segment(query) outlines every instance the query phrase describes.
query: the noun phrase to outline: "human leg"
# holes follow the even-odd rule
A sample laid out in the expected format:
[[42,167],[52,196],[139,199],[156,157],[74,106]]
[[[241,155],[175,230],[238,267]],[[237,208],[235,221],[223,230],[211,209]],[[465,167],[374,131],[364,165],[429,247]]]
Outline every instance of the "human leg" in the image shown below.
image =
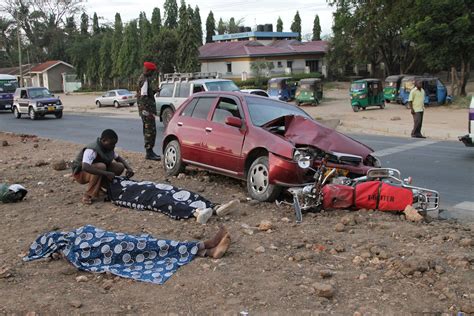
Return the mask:
[[198,255],[203,257],[208,256],[217,259],[222,257],[225,253],[229,247],[231,242],[230,235],[225,227],[221,226],[216,234],[213,238],[203,241],[198,244]]
[[[83,197],[83,201],[86,205],[91,203],[91,198],[98,196],[100,189],[102,180],[102,176],[98,175],[91,174],[82,170],[80,173],[74,176],[75,180],[81,184],[88,184],[87,189]],[[106,165],[103,163],[95,163],[91,165],[97,169],[106,170]]]
[[155,144],[156,138],[156,125],[155,118],[156,117],[147,115],[148,116],[142,115],[141,116],[143,124],[143,131],[146,153],[146,157],[144,158],[151,160],[160,160],[160,156],[155,153],[154,153],[153,149]]
[[120,176],[123,172],[125,168],[123,164],[118,162],[113,161],[108,167],[107,170],[113,172],[116,176]]

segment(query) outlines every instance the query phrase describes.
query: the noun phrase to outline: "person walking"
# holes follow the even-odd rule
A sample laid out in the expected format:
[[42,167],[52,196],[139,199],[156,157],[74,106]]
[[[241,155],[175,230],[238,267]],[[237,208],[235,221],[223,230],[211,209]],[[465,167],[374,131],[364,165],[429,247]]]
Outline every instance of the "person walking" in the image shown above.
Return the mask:
[[411,133],[411,137],[416,138],[427,138],[421,134],[421,130],[423,121],[424,107],[425,92],[422,86],[421,81],[416,81],[415,86],[410,92],[408,102],[408,106],[411,111],[414,121],[414,125],[413,129]]
[[137,101],[139,113],[143,124],[143,131],[146,154],[145,159],[158,161],[162,158],[153,151],[156,138],[156,128],[155,115],[157,114],[156,109],[156,105],[154,97],[154,92],[152,88],[152,76],[157,69],[156,65],[151,62],[144,62],[143,74],[138,78],[137,93]]

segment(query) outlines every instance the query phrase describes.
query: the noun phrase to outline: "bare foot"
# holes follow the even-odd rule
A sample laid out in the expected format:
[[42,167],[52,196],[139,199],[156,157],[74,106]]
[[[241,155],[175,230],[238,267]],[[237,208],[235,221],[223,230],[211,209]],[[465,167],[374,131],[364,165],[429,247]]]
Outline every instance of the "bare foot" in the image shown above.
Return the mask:
[[207,255],[215,259],[220,259],[225,254],[229,247],[231,242],[231,239],[229,233],[226,233],[226,234],[216,247],[208,250]]
[[208,240],[204,241],[204,245],[205,249],[208,249],[215,248],[219,243],[225,236],[228,232],[226,228],[224,226],[220,226],[218,231],[215,236]]

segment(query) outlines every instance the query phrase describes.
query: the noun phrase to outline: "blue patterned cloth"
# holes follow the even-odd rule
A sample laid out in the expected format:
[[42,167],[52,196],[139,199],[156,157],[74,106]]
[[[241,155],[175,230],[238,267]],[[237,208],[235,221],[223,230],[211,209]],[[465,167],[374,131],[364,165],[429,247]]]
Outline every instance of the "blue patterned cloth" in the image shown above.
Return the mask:
[[107,231],[88,225],[71,232],[61,232],[53,231],[40,236],[30,247],[29,254],[22,260],[30,261],[48,257],[55,252],[63,253],[67,260],[80,270],[99,273],[108,272],[123,277],[151,283],[162,284],[174,274],[178,268],[192,261],[198,252],[198,242],[184,242],[162,239],[157,239],[147,234],[137,236]]

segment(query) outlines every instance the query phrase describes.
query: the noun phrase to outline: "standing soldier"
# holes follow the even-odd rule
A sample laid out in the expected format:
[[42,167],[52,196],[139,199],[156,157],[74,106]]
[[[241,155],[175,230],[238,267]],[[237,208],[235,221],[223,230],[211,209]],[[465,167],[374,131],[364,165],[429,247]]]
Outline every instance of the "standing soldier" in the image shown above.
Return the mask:
[[156,134],[156,128],[155,115],[157,114],[156,109],[156,105],[154,97],[154,92],[151,85],[153,73],[158,69],[155,64],[151,62],[144,62],[144,67],[143,74],[139,77],[137,89],[137,99],[139,114],[142,119],[143,125],[143,131],[146,153],[145,159],[160,161],[161,157],[152,150],[155,144]]

